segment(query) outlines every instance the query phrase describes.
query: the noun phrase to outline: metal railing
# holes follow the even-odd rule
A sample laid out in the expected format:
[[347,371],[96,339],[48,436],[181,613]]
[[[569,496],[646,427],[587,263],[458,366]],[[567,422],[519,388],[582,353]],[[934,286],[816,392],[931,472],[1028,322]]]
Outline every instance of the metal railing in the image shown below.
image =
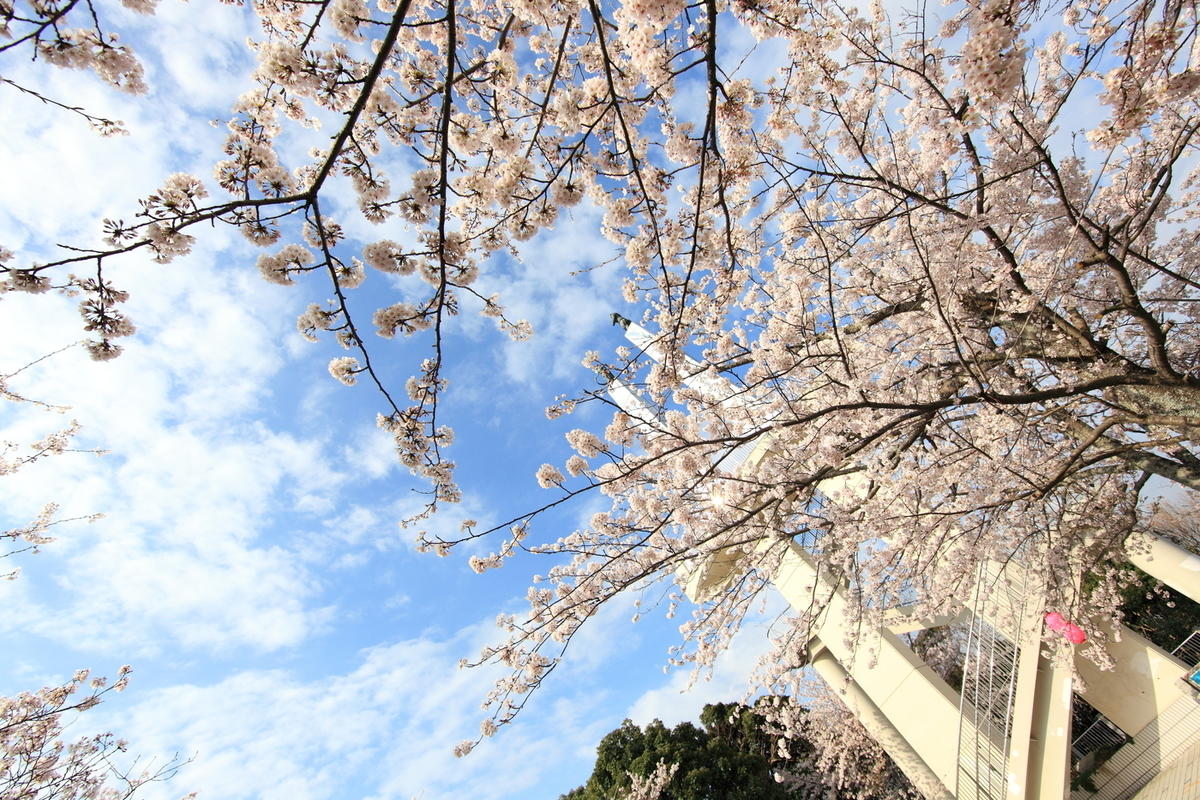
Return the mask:
[[[1020,586],[1003,586],[995,583],[998,576],[981,563],[967,639],[959,714],[957,796],[961,800],[1000,800],[1007,797],[1007,753],[1012,733],[1013,711],[1021,624],[1025,615],[1025,589],[1023,577]],[[1002,619],[1003,631],[985,620],[984,603]],[[993,584],[990,596],[984,598],[984,582]]]
[[1111,754],[1131,740],[1127,734],[1105,717],[1100,716],[1082,732],[1072,740],[1071,748],[1073,760],[1077,762],[1090,755],[1106,750]]
[[1171,651],[1171,655],[1179,659],[1190,667],[1194,667],[1200,664],[1200,630],[1192,632],[1181,644]]

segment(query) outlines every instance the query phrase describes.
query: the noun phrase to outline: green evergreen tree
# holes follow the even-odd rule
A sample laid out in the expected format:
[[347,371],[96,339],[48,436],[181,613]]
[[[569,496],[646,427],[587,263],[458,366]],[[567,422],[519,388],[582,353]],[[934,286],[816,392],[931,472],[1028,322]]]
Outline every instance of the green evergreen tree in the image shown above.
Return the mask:
[[561,800],[615,800],[629,790],[629,773],[648,776],[659,762],[680,765],[662,800],[792,800],[799,796],[790,793],[774,779],[768,760],[762,752],[762,745],[743,733],[753,727],[753,722],[716,723],[724,710],[742,708],[741,719],[753,716],[748,708],[721,705],[705,707],[706,727],[702,729],[687,721],[669,729],[659,719],[642,728],[627,720],[603,738],[597,750],[597,758],[592,775],[584,785],[562,796]]
[[1131,574],[1131,579],[1122,592],[1124,600],[1122,605],[1123,623],[1158,646],[1170,651],[1180,644],[1194,631],[1200,629],[1200,604],[1164,585],[1152,577],[1130,565],[1127,569]]
[[[853,797],[865,800],[888,800],[892,797],[908,797],[909,783],[893,765],[898,794],[885,796],[865,795],[857,791],[840,791],[813,772],[813,746],[802,739],[782,740],[753,708],[737,703],[706,704],[700,716],[701,728],[687,721],[669,729],[658,719],[643,728],[627,720],[600,741],[593,773],[585,784],[560,796],[559,800],[621,800],[631,788],[629,774],[648,776],[660,762],[680,765],[660,800],[841,800]],[[803,778],[801,787],[776,781],[776,771]]]

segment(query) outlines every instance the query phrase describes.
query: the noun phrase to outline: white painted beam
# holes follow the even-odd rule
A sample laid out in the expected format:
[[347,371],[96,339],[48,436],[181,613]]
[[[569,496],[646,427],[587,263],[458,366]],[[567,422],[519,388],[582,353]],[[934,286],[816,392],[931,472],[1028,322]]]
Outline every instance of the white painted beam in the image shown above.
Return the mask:
[[1148,549],[1130,554],[1129,558],[1133,564],[1165,584],[1195,601],[1200,603],[1200,557],[1186,549],[1162,537],[1147,534]]
[[854,681],[819,639],[815,639],[810,644],[811,664],[815,670],[838,696],[873,738],[928,800],[954,800],[954,795],[942,782],[890,720]]

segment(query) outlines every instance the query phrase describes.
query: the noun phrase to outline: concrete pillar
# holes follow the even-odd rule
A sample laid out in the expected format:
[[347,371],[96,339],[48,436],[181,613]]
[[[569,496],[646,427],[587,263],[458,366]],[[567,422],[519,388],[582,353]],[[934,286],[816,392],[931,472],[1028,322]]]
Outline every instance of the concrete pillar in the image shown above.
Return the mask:
[[[1031,622],[1027,615],[1025,619],[1017,620],[1018,626],[1015,684],[1013,695],[1013,707],[1009,748],[1005,760],[1005,776],[1007,796],[1013,800],[1021,800],[1028,796],[1027,789],[1035,785],[1030,779],[1030,764],[1034,743],[1043,738],[1037,735],[1034,707],[1038,692],[1037,672],[1040,655],[1040,629],[1036,622]],[[1034,611],[1034,621],[1040,614],[1041,604],[1036,604]],[[1058,792],[1048,796],[1047,800],[1061,796],[1061,785]]]
[[984,575],[996,586],[985,602],[976,602],[976,610],[983,619],[1016,641],[1017,657],[1010,740],[1005,773],[1007,796],[1013,800],[1034,797],[1044,800],[1060,800],[1067,795],[1070,776],[1070,724],[1072,701],[1072,676],[1069,667],[1059,666],[1041,654],[1045,590],[1039,582],[1032,581],[1019,563],[1012,561],[1004,565],[990,564]]
[[1029,741],[1028,786],[1035,790],[1027,795],[1048,800],[1068,797],[1070,783],[1072,676],[1069,666],[1057,664],[1054,660],[1043,656],[1038,659],[1035,696],[1033,704],[1032,734]]
[[1145,572],[1200,604],[1200,557],[1175,543],[1159,536],[1147,535],[1149,542],[1149,551],[1130,555],[1130,561]]
[[1085,684],[1084,699],[1130,736],[1136,737],[1140,731],[1180,698],[1189,695],[1191,690],[1182,679],[1188,670],[1183,664],[1158,647],[1128,628],[1121,626],[1121,641],[1116,641],[1110,630],[1106,650],[1120,669],[1102,671],[1077,651],[1074,664],[1077,672]]
[[999,749],[988,732],[974,730],[969,719],[961,719],[959,711],[959,694],[888,630],[864,631],[856,645],[847,644],[847,599],[841,587],[827,577],[819,576],[811,559],[794,542],[789,544],[773,582],[793,607],[802,612],[811,607],[814,596],[825,600],[825,606],[815,626],[817,637],[855,683],[945,787],[956,787],[958,772],[957,744],[961,725],[968,727],[961,735],[974,737]]
[[809,645],[813,654],[810,662],[814,669],[841,699],[872,737],[877,742],[928,800],[953,800],[954,795],[938,778],[888,718],[861,688],[856,684],[820,640],[816,639]]

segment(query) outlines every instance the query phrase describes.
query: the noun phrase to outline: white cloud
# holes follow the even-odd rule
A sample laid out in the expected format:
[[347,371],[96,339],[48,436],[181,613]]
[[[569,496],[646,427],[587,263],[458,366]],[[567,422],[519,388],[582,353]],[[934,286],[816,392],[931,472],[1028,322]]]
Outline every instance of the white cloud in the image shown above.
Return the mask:
[[479,289],[484,295],[498,291],[510,319],[528,319],[536,332],[532,340],[502,344],[505,370],[509,378],[525,384],[535,383],[547,376],[579,378],[579,363],[585,351],[596,348],[599,335],[619,301],[621,269],[619,263],[598,269],[591,269],[612,258],[615,249],[599,232],[602,212],[586,203],[563,212],[564,219],[554,228],[520,245],[521,261],[512,265],[511,272],[485,274],[481,279]]
[[[24,96],[6,96],[8,134],[0,139],[0,159],[6,166],[5,180],[0,183],[0,241],[19,255],[47,258],[55,243],[90,244],[98,241],[102,216],[128,217],[138,195],[153,189],[165,174],[160,166],[167,160],[166,138],[152,136],[101,139],[83,123],[65,124],[49,109]],[[139,121],[140,111],[125,98],[116,98],[84,82],[68,85],[56,74],[48,93],[61,89],[72,102],[95,109],[100,107],[113,116],[124,115],[129,124]],[[73,210],[65,216],[62,209]]]
[[253,65],[253,57],[242,44],[249,36],[261,34],[261,30],[245,7],[223,4],[210,6],[186,3],[161,3],[152,20],[126,11],[125,16],[129,24],[151,34],[157,46],[152,52],[161,61],[162,71],[153,68],[148,75],[152,89],[169,96],[174,105],[197,110],[213,109],[223,115],[227,112],[231,97],[231,88],[242,86],[249,88],[248,74]]
[[305,680],[286,670],[243,671],[206,685],[181,685],[145,692],[131,709],[126,704],[137,696],[136,682],[130,694],[109,704],[126,706],[104,721],[130,739],[140,753],[195,753],[195,759],[170,786],[158,788],[148,796],[173,797],[186,790],[198,790],[205,797],[296,800],[358,796],[401,798],[519,797],[553,772],[562,759],[572,759],[598,734],[581,717],[590,709],[586,697],[541,704],[541,723],[510,726],[462,761],[450,752],[457,741],[474,736],[482,713],[477,706],[496,674],[486,670],[457,670],[456,660],[497,635],[491,622],[479,622],[445,639],[421,637],[367,649],[349,672]]
[[297,643],[326,622],[328,609],[310,606],[320,586],[290,549],[262,541],[261,534],[274,505],[290,495],[296,507],[336,489],[337,475],[331,477],[318,445],[254,427],[204,435],[194,430],[166,428],[147,418],[140,448],[107,459],[61,456],[7,478],[0,490],[11,510],[27,497],[63,500],[69,514],[101,510],[109,515],[93,525],[71,531],[28,567],[31,574],[52,568],[60,576],[54,589],[42,583],[38,596],[14,600],[4,622],[77,647],[128,647],[142,653],[169,644],[220,649],[241,646],[267,650]]
[[[68,454],[49,459],[0,482],[6,515],[29,517],[46,500],[61,501],[66,516],[105,512],[105,520],[66,532],[37,561],[27,561],[25,590],[12,600],[1,627],[32,631],[65,645],[92,649],[119,648],[142,654],[178,647],[226,652],[238,646],[264,652],[297,644],[327,624],[333,612],[320,601],[321,582],[297,555],[295,542],[273,530],[284,512],[318,518],[334,507],[350,474],[323,438],[289,433],[269,426],[260,419],[286,358],[278,343],[289,298],[260,282],[214,267],[218,254],[201,250],[181,269],[127,268],[123,284],[130,289],[129,313],[142,327],[123,356],[109,363],[92,363],[78,347],[53,357],[16,379],[15,388],[37,398],[73,404],[69,415],[81,421],[83,443],[114,451],[104,458]],[[15,344],[6,354],[19,365],[41,355],[54,338],[25,336],[29,330],[45,330],[64,338],[80,333],[72,301],[56,296],[6,298],[0,337]],[[33,407],[16,405],[8,408],[2,437],[27,442],[60,421]],[[38,577],[53,573],[60,576],[55,587]]]
[[385,477],[399,466],[393,437],[374,424],[367,423],[354,428],[348,435],[349,442],[343,450],[343,458],[348,462],[356,464],[360,472],[372,479],[379,479]]
[[[657,718],[670,728],[684,721],[697,721],[704,704],[737,701],[746,698],[755,669],[759,666],[759,660],[770,652],[770,642],[765,621],[774,616],[765,614],[748,621],[726,650],[718,658],[711,673],[697,675],[690,669],[675,669],[664,684],[645,692],[632,705],[625,715],[637,724],[644,725]],[[773,596],[771,605],[780,605],[778,598]]]
[[[455,504],[443,504],[436,515],[426,519],[414,519],[424,510],[427,499],[426,495],[410,493],[403,495],[389,506],[391,519],[400,524],[398,528],[400,540],[415,550],[418,534],[424,531],[430,541],[442,540],[451,541],[461,538],[464,534],[462,525],[466,521],[475,521],[475,531],[485,530],[497,523],[489,504],[477,493],[464,493],[462,500]],[[451,559],[462,559],[485,552],[498,546],[499,538],[491,536],[466,542],[454,549]],[[404,524],[409,520],[415,520],[410,524]]]

